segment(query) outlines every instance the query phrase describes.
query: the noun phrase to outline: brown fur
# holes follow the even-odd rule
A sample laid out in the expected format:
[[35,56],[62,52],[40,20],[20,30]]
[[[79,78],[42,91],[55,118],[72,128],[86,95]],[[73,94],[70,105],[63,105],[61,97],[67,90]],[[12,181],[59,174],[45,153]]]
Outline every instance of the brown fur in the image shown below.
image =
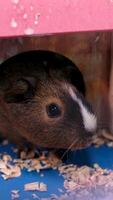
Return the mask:
[[[13,142],[18,144],[21,146],[27,142],[36,146],[42,147],[67,149],[71,146],[72,149],[84,147],[90,144],[92,140],[94,134],[86,131],[83,125],[83,121],[79,106],[71,97],[68,92],[68,87],[72,87],[76,93],[76,90],[84,94],[85,92],[84,82],[82,77],[80,73],[74,64],[70,62],[67,58],[61,57],[57,54],[54,54],[50,52],[36,51],[21,54],[8,60],[1,65],[0,72],[0,129],[1,135],[7,137]],[[46,106],[52,103],[55,103],[59,105],[61,109],[61,116],[54,118],[49,118],[46,111]],[[75,79],[73,79],[73,75],[75,75]],[[84,96],[82,100],[85,101]]]

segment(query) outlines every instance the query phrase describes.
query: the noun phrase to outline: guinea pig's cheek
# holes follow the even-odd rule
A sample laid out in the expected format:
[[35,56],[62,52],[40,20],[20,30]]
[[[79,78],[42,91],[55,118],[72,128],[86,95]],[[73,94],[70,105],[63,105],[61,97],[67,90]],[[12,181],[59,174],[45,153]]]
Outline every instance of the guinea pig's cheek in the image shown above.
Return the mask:
[[8,107],[7,108],[8,116],[11,122],[16,125],[17,124],[21,126],[22,124],[23,128],[25,126],[26,128],[27,124],[29,125],[32,118],[32,114],[31,110],[27,107],[23,105],[19,104],[10,104],[6,106]]
[[46,113],[43,118],[43,122],[49,125],[53,125],[58,123],[61,119],[61,117],[53,118],[49,118]]

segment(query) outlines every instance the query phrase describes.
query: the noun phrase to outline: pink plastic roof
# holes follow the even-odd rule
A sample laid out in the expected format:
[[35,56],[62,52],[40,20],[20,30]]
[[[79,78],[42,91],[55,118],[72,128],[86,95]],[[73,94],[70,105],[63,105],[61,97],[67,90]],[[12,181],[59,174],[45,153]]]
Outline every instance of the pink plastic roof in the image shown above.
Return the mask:
[[0,37],[15,36],[21,35],[44,34],[48,34],[66,32],[90,31],[101,30],[113,30],[113,0],[0,0]]

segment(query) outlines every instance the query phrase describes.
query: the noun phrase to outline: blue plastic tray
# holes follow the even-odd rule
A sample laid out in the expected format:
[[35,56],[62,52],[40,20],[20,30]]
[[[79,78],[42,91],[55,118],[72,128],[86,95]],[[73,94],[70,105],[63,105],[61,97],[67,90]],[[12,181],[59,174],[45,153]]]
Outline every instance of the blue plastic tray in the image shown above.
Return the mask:
[[[33,200],[32,194],[34,193],[41,197],[49,197],[51,193],[52,194],[56,194],[59,195],[61,194],[58,189],[59,188],[63,188],[63,177],[58,175],[58,171],[49,169],[48,170],[44,170],[38,174],[38,173],[34,171],[32,172],[28,172],[25,170],[22,171],[22,175],[20,177],[12,179],[6,180],[2,180],[4,179],[0,177],[0,200],[10,200],[11,198],[11,190],[19,190],[20,192],[20,196],[19,200]],[[113,169],[113,148],[109,148],[106,146],[102,146],[98,148],[91,147],[83,150],[79,150],[75,152],[71,152],[68,157],[67,163],[72,163],[80,165],[78,166],[85,165],[91,166],[95,163],[98,163],[101,167],[109,169]],[[24,184],[31,182],[35,182],[36,181],[43,182],[48,185],[48,191],[46,192],[29,192],[24,191]],[[12,150],[12,145],[10,145],[10,144],[5,146],[1,145],[0,146],[0,153],[5,152],[6,152],[15,158],[15,154]],[[39,176],[42,172],[44,175],[44,177]]]

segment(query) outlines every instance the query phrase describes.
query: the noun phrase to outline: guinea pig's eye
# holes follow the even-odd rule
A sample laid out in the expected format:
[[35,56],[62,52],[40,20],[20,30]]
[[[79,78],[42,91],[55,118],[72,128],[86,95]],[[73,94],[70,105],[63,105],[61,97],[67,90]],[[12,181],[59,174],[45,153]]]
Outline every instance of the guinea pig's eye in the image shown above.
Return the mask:
[[61,108],[59,107],[60,106],[54,103],[50,104],[46,106],[47,115],[51,118],[59,117],[61,114]]

